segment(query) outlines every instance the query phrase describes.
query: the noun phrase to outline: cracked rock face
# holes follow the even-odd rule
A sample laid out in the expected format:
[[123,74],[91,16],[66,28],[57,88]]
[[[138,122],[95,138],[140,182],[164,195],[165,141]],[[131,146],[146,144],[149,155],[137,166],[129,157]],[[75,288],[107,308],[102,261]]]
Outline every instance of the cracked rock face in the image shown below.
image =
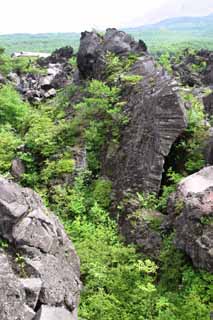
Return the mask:
[[208,270],[209,272],[213,272],[213,167],[211,166],[205,168],[198,172],[182,180],[178,186],[177,191],[169,200],[168,209],[169,216],[168,217],[167,224],[174,229],[176,234],[175,243],[177,247],[185,251],[190,257],[193,263],[196,267]]
[[125,56],[131,53],[143,53],[147,51],[147,48],[144,42],[140,39],[137,43],[133,37],[129,35],[122,31],[112,28],[106,30],[104,37],[100,35],[95,32],[82,32],[81,37],[80,45],[77,57],[78,66],[80,73],[83,78],[92,78],[101,79],[103,75],[105,66],[105,55],[107,52],[111,52],[120,56]]
[[108,151],[104,159],[102,168],[103,174],[109,177],[114,183],[114,188],[118,191],[131,190],[143,192],[159,192],[165,160],[169,153],[172,145],[182,132],[186,126],[186,120],[184,107],[181,102],[178,94],[177,83],[170,78],[162,69],[157,67],[152,57],[148,56],[144,56],[139,58],[132,68],[130,74],[142,76],[142,80],[134,86],[130,87],[123,99],[127,101],[124,111],[130,122],[121,130],[119,146],[115,152]]
[[[8,246],[0,252],[0,298],[0,318],[3,320],[29,320],[34,319],[35,314],[38,319],[45,319],[43,305],[52,308],[57,307],[57,319],[66,320],[69,314],[70,319],[77,319],[77,309],[81,284],[79,278],[79,260],[72,244],[66,235],[62,226],[54,215],[45,208],[39,196],[30,189],[22,188],[16,184],[0,178],[0,235],[1,239],[8,242]],[[53,316],[46,319],[56,319]]]

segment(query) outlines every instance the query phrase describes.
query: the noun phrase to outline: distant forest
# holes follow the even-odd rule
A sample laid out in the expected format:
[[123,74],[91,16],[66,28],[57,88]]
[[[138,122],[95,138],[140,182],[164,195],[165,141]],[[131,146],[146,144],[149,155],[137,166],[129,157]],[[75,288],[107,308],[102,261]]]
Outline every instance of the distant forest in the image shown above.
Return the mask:
[[[161,53],[166,51],[175,52],[187,47],[198,50],[202,48],[213,50],[213,15],[206,17],[201,17],[191,18],[187,17],[183,18],[176,18],[165,20],[157,24],[148,26],[129,29],[123,30],[131,34],[137,39],[143,39],[148,46],[150,52],[155,53]],[[45,34],[22,34],[0,35],[0,47],[5,47],[8,54],[19,51],[32,51],[51,52],[55,49],[63,46],[70,45],[77,51],[79,45],[80,33],[49,33]]]

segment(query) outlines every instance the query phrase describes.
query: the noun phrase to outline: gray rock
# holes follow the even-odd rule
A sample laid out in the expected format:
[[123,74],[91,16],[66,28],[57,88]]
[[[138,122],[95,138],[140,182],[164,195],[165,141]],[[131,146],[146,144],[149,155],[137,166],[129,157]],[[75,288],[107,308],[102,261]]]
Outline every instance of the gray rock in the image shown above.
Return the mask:
[[141,40],[137,42],[129,35],[122,31],[113,28],[111,29],[107,29],[105,34],[103,37],[95,32],[83,32],[81,35],[80,45],[77,57],[77,61],[80,74],[84,78],[93,78],[100,79],[103,77],[105,65],[105,53],[110,52],[117,54],[121,56],[125,56],[131,53],[143,53],[147,51],[147,48],[144,42]]
[[102,173],[107,176],[113,181],[115,190],[123,191],[128,189],[143,192],[159,192],[164,166],[165,160],[169,153],[172,145],[185,128],[186,124],[185,110],[179,98],[177,83],[170,78],[162,69],[157,67],[153,58],[149,56],[145,56],[140,58],[133,66],[129,74],[139,75],[143,77],[138,84],[127,89],[126,95],[122,98],[127,101],[124,111],[129,119],[129,123],[121,130],[121,137],[119,147],[112,153],[110,148],[103,159],[102,168]]
[[[19,255],[21,257],[22,265],[18,265],[18,261],[12,258],[14,267],[20,273],[20,267],[22,272],[19,276],[27,278],[21,281],[13,277],[14,286],[8,287],[10,296],[16,295],[16,291],[19,290],[17,301],[10,300],[15,304],[13,309],[9,303],[7,311],[11,317],[6,318],[11,320],[14,308],[18,308],[23,311],[20,306],[28,305],[29,308],[24,308],[28,315],[23,319],[28,319],[36,306],[44,304],[54,306],[62,306],[66,309],[76,313],[77,308],[79,301],[79,296],[81,285],[79,278],[80,275],[79,260],[72,244],[58,220],[52,213],[45,208],[39,196],[30,189],[22,188],[16,184],[0,177],[0,237],[8,240],[10,244]],[[1,273],[9,272],[9,277],[13,274],[12,270],[8,266],[4,257],[0,259]],[[7,282],[0,282],[0,292],[4,290],[7,285]],[[13,287],[18,289],[13,293]],[[32,306],[32,312],[28,309]]]
[[132,36],[122,31],[120,31],[114,28],[110,28],[108,29],[107,29],[105,34],[104,36],[103,47],[105,52],[109,51],[119,55],[125,55],[131,53],[143,53],[147,51],[147,48],[145,43],[141,40],[137,43]]
[[176,237],[175,239],[175,243],[177,247],[185,251],[190,257],[193,263],[196,267],[208,270],[209,272],[213,272],[213,210],[212,212],[213,204],[213,167],[211,166],[205,168],[181,181],[177,188],[176,193],[169,199],[168,210],[169,215],[167,221],[167,226],[174,228]]
[[16,319],[24,320],[32,320],[35,314],[35,312],[26,305],[26,297],[24,289],[21,283],[17,277],[14,273],[10,265],[8,258],[6,254],[0,251],[0,320],[18,320]]
[[120,230],[125,239],[126,243],[131,243],[135,244],[138,252],[145,254],[153,259],[157,259],[160,253],[161,248],[162,244],[162,239],[159,230],[160,224],[164,221],[164,216],[160,213],[156,211],[142,209],[138,209],[129,213],[130,209],[128,207],[128,215],[127,212],[119,218],[119,224]]
[[22,160],[18,158],[17,158],[12,161],[11,170],[11,172],[12,176],[18,179],[22,178],[21,177],[25,172],[25,168],[24,164]]
[[77,320],[77,318],[74,318],[70,312],[65,309],[61,307],[58,307],[42,306],[35,318],[35,320]]
[[213,116],[213,93],[212,93],[207,96],[203,98],[204,107],[205,111],[210,117]]
[[42,285],[42,282],[40,278],[27,278],[25,279],[21,278],[20,281],[22,285],[24,288],[26,295],[26,299],[27,305],[34,310],[37,304],[38,300]]

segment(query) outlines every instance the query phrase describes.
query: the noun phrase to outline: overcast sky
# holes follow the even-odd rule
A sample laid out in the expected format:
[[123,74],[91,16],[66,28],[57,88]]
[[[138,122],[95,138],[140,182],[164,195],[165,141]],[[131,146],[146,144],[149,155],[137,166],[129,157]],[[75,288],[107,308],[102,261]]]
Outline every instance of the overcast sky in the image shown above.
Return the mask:
[[48,32],[59,32],[82,31],[86,29],[96,28],[103,29],[107,27],[118,27],[126,25],[137,17],[142,17],[152,10],[161,6],[167,0],[83,0],[1,0],[0,11],[0,33],[10,33],[27,32],[31,33]]

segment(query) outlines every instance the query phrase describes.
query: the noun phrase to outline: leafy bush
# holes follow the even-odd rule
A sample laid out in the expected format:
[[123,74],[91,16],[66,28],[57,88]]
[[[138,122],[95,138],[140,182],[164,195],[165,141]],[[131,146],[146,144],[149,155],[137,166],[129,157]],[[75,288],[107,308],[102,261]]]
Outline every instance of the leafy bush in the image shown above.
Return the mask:
[[15,157],[17,147],[21,144],[21,141],[17,136],[9,125],[5,125],[0,127],[0,173],[7,173],[9,170],[11,166],[11,162]]
[[9,85],[6,85],[1,88],[0,89],[0,124],[10,123],[12,127],[16,128],[20,128],[23,124],[23,122],[29,111],[29,107],[27,103],[23,102],[20,96],[17,92],[13,87]]

